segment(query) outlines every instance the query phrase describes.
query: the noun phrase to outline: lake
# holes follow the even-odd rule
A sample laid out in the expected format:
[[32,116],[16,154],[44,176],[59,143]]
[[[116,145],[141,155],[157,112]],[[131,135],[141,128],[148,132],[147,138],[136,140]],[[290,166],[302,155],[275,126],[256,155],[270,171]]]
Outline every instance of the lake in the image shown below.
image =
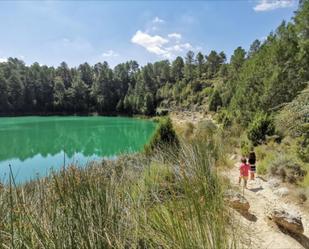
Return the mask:
[[9,178],[10,164],[16,182],[21,183],[39,177],[45,176],[50,172],[51,168],[55,170],[59,169],[68,164],[74,163],[80,166],[85,166],[87,162],[104,158],[114,159],[117,155],[124,153],[130,153],[140,151],[149,140],[155,129],[156,125],[153,121],[121,117],[77,117],[73,116],[65,117],[58,116],[48,117],[35,117],[5,117],[0,118],[0,182],[7,182]]

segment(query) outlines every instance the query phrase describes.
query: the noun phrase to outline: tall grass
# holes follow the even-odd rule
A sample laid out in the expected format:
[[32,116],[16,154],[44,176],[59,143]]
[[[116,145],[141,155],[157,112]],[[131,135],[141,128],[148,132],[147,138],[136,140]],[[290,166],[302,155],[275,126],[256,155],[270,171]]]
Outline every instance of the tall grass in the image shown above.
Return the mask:
[[104,161],[100,163],[92,163],[83,169],[72,166],[58,173],[54,172],[50,177],[37,180],[21,186],[15,186],[13,178],[10,184],[0,190],[0,248],[7,248],[186,248],[226,248],[237,247],[233,238],[233,230],[230,225],[229,214],[223,203],[223,197],[224,185],[216,174],[215,165],[214,149],[209,142],[194,141],[188,144],[181,142],[177,149],[168,147],[157,149],[151,158],[141,154],[120,157],[114,161]]

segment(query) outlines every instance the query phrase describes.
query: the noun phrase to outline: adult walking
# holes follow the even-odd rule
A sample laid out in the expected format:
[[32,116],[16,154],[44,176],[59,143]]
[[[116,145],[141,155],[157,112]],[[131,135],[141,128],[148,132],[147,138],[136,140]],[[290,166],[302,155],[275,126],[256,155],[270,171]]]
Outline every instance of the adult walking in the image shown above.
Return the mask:
[[248,162],[250,165],[250,180],[254,180],[255,179],[256,167],[256,157],[253,147],[250,151],[248,158]]

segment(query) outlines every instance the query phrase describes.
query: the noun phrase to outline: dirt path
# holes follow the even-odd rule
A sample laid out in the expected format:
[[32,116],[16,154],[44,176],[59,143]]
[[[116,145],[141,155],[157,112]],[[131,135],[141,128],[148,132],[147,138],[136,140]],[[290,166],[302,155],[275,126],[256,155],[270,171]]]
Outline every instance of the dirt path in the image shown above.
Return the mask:
[[[244,235],[241,240],[244,248],[261,249],[309,249],[309,209],[293,200],[289,193],[290,189],[282,185],[279,180],[273,179],[269,179],[257,178],[256,180],[248,182],[248,189],[240,190],[244,195],[250,204],[249,215],[244,216],[235,211],[235,216],[240,223],[243,230],[240,232]],[[302,222],[304,226],[304,233],[302,237],[294,238],[283,232],[272,222],[267,217],[268,212],[275,208],[283,208],[291,213],[300,214],[302,218]],[[170,115],[175,126],[182,126],[186,123],[189,122],[195,125],[202,120],[209,119],[211,120],[211,116],[196,112],[175,112]],[[239,188],[238,182],[239,170],[239,163],[235,163],[234,167],[221,173],[230,180],[232,186]]]
[[[290,202],[288,196],[287,189],[281,186],[278,180],[272,179],[268,181],[258,177],[255,181],[248,181],[248,189],[244,189],[244,195],[250,204],[250,216],[245,217],[237,213],[235,217],[239,217],[240,223],[244,225],[245,233],[249,235],[246,239],[246,243],[248,248],[271,249],[288,249],[309,248],[309,210],[306,210],[300,205]],[[276,207],[284,208],[292,213],[296,213],[301,214],[305,232],[302,238],[297,240],[279,230],[277,226],[270,222],[267,216],[267,212]],[[239,165],[237,162],[233,168],[228,171],[225,175],[230,179],[231,184],[238,187]]]
[[170,117],[172,120],[174,125],[179,126],[183,125],[187,123],[191,123],[195,125],[199,122],[206,119],[211,119],[211,117],[201,112],[185,111],[181,112],[174,112],[170,113]]

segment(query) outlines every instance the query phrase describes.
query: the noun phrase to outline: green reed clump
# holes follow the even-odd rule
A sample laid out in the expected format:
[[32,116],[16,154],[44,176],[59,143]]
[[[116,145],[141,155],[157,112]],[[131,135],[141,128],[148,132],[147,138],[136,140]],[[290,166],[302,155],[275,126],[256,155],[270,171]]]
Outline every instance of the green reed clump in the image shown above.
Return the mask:
[[229,224],[229,216],[223,202],[224,185],[216,174],[214,154],[210,142],[204,143],[197,141],[188,144],[181,142],[177,149],[169,147],[157,148],[151,158],[141,154],[120,157],[116,160],[90,164],[84,169],[72,165],[59,173],[53,172],[49,177],[30,182],[21,186],[15,186],[13,181],[7,186],[0,190],[0,247],[7,248],[184,248],[229,248],[235,245],[231,235],[233,231]]

